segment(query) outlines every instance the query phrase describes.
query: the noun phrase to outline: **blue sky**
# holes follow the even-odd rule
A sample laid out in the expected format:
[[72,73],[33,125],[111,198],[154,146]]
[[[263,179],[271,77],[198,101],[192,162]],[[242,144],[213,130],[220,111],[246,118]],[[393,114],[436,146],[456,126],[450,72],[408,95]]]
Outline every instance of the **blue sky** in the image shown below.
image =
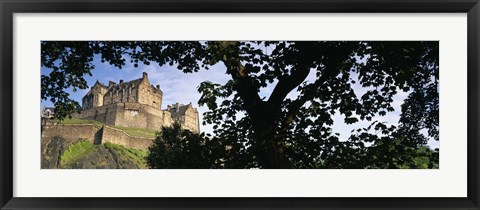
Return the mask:
[[[150,82],[155,85],[159,85],[164,94],[163,96],[162,109],[165,109],[167,105],[176,103],[187,104],[191,102],[199,111],[200,118],[209,109],[206,107],[199,107],[197,103],[201,95],[197,90],[198,85],[202,82],[208,80],[214,83],[224,84],[229,80],[230,76],[225,74],[225,68],[222,64],[218,64],[212,67],[208,70],[204,70],[194,73],[184,73],[171,66],[164,66],[160,67],[158,64],[154,63],[148,66],[141,64],[136,68],[131,63],[127,63],[121,70],[107,63],[101,63],[98,55],[94,59],[95,68],[92,72],[92,76],[84,76],[90,88],[97,80],[104,84],[108,84],[108,81],[113,81],[118,83],[120,79],[128,81],[142,77],[142,72],[147,72]],[[372,122],[365,121],[361,121],[357,123],[348,125],[344,123],[344,117],[338,114],[333,117],[334,122],[333,131],[340,133],[340,139],[347,139],[350,135],[351,130],[366,127]],[[387,113],[385,116],[377,116],[374,120],[385,122],[390,125],[397,125],[400,114],[400,107],[408,93],[400,91],[394,98],[393,106],[396,111]],[[89,88],[84,90],[78,90],[75,92],[68,90],[71,98],[81,103],[81,99],[89,90]],[[260,96],[268,98],[276,82],[260,90]],[[362,88],[357,82],[353,87],[358,97],[369,89]],[[200,128],[202,132],[212,133],[213,129],[211,125],[202,125],[202,121],[200,121]],[[429,144],[431,148],[439,148],[439,142],[430,139]],[[312,70],[306,80],[311,82],[315,80],[315,72]],[[287,97],[294,99],[299,95],[294,89]],[[41,101],[41,107],[48,106],[52,106],[51,101]],[[48,74],[50,70],[41,68],[42,74]]]

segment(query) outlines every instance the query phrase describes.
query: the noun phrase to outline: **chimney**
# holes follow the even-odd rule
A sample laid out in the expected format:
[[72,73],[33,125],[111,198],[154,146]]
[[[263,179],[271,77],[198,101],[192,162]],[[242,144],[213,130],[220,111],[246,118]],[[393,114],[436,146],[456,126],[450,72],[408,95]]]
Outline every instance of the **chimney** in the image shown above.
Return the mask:
[[123,80],[121,80],[120,79],[119,84],[121,84],[125,81]]
[[145,79],[148,79],[148,74],[145,72],[143,72],[143,77],[141,78]]

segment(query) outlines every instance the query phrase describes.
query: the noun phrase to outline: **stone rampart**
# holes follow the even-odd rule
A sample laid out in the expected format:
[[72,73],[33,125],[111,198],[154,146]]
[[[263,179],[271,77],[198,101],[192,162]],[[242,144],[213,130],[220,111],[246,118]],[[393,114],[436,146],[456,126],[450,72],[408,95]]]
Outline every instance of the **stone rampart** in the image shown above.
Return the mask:
[[144,128],[152,130],[160,130],[160,129],[164,123],[163,111],[155,108],[148,105],[136,103],[127,102],[125,103],[117,103],[117,109],[115,123],[114,125],[117,125],[127,127],[133,127]]
[[85,140],[86,139],[93,144],[100,144],[106,142],[108,142],[128,147],[145,150],[153,143],[154,138],[148,138],[131,136],[119,129],[108,126],[99,127],[93,124],[58,124],[54,125],[44,125],[42,129],[42,141],[48,141],[52,138],[57,136],[63,138],[69,142],[76,142],[80,140],[80,139]]
[[120,145],[127,147],[146,150],[152,144],[154,139],[152,138],[137,137],[131,136],[119,129],[114,128],[109,126],[104,126],[103,129],[102,141],[103,143],[108,142]]
[[161,110],[148,105],[131,102],[126,102],[120,103],[111,104],[86,110],[82,110],[80,114],[75,114],[71,116],[82,119],[94,120],[101,122],[107,125],[114,125],[118,126],[131,127],[144,128],[152,130],[160,130],[162,126],[167,126],[171,124],[172,119],[165,119],[165,117],[172,117],[169,115],[165,115],[164,111]]
[[45,125],[43,126],[41,135],[42,139],[50,139],[56,136],[59,136],[70,142],[75,142],[81,139],[88,139],[89,142],[94,143],[100,141],[101,137],[101,128],[93,124],[58,124],[54,125]]
[[83,119],[92,120],[98,121],[106,124],[115,125],[115,123],[117,112],[117,105],[115,104],[110,104],[108,105],[107,105],[90,109],[82,110],[80,114],[76,113],[72,114],[72,117]]

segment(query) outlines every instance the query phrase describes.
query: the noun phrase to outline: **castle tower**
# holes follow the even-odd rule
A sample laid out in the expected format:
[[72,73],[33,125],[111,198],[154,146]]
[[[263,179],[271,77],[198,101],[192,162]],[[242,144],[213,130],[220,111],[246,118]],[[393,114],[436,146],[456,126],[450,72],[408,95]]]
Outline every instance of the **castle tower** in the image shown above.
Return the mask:
[[183,128],[198,133],[200,132],[199,121],[199,114],[197,109],[193,107],[191,102],[187,105],[185,105],[177,103],[172,105],[168,105],[166,111],[170,112],[173,119],[174,120],[180,123]]
[[160,86],[158,84],[155,88],[155,86],[151,84],[148,78],[148,73],[144,72],[143,71],[142,78],[138,79],[140,81],[138,85],[138,100],[137,102],[141,104],[146,104],[150,106],[154,107],[158,109],[161,109],[162,100],[163,96],[163,92],[160,90]]
[[102,84],[97,80],[93,87],[91,89],[82,99],[82,105],[83,109],[90,109],[95,107],[99,107],[104,105],[104,96],[108,89],[108,87]]

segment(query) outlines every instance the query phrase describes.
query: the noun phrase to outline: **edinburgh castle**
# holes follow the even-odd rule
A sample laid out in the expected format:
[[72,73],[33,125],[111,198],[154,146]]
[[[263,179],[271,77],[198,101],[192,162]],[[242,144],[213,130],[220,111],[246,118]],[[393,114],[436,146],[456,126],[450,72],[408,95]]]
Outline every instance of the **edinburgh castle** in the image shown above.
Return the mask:
[[197,109],[193,107],[191,103],[187,105],[179,104],[168,105],[166,109],[161,110],[163,94],[159,85],[154,86],[150,83],[147,73],[144,72],[141,78],[126,82],[120,79],[119,83],[111,82],[107,86],[97,81],[89,91],[82,99],[82,108],[79,113],[72,114],[73,119],[78,119],[84,121],[79,123],[67,123],[59,122],[53,118],[55,111],[53,107],[45,107],[42,112],[42,127],[41,131],[42,139],[42,148],[47,148],[53,138],[60,137],[71,144],[83,140],[87,140],[94,144],[102,144],[108,142],[133,148],[146,150],[152,144],[154,137],[150,136],[134,135],[129,134],[124,130],[136,130],[141,131],[144,129],[152,132],[161,130],[161,128],[170,126],[176,122],[181,125],[182,128],[196,133],[200,133],[199,122],[199,115]]
[[152,130],[159,130],[163,126],[171,126],[173,122],[177,122],[184,128],[196,133],[200,132],[199,123],[199,115],[197,109],[193,107],[191,103],[187,105],[178,104],[170,105],[165,110],[161,110],[163,94],[159,85],[154,86],[150,83],[147,73],[144,72],[142,78],[126,82],[120,80],[118,84],[114,82],[110,81],[108,86],[104,85],[97,81],[88,93],[82,98],[82,109],[80,114],[74,114],[73,117],[98,121],[108,125],[130,127],[144,128]]

